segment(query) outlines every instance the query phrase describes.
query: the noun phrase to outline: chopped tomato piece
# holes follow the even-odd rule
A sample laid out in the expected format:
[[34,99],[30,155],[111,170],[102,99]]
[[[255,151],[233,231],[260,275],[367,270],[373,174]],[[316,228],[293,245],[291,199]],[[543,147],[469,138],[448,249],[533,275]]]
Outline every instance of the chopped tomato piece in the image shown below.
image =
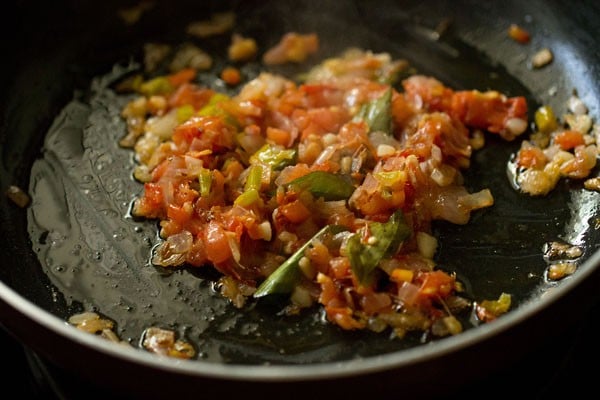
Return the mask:
[[555,135],[553,140],[555,144],[558,144],[562,150],[569,150],[581,145],[585,144],[584,137],[580,132],[572,130],[565,130]]
[[231,249],[227,235],[224,229],[217,223],[211,220],[205,230],[205,247],[208,260],[216,264],[224,262],[229,259],[232,255]]
[[192,68],[186,68],[167,76],[167,79],[172,86],[177,87],[190,82],[196,77],[197,71]]
[[309,209],[299,200],[296,200],[289,203],[283,205],[279,207],[280,212],[290,221],[294,223],[299,223],[304,221],[310,217],[311,213]]
[[221,79],[226,83],[229,85],[233,86],[238,84],[241,82],[242,78],[240,71],[236,68],[232,67],[227,67],[222,70],[222,71],[220,75]]
[[191,83],[184,83],[169,97],[168,102],[170,107],[174,108],[186,105],[191,105],[196,111],[207,105],[210,99],[214,94],[213,89],[203,88]]
[[536,147],[529,147],[520,149],[517,156],[517,166],[525,168],[534,168],[539,169],[544,167],[547,163],[547,159],[543,152],[540,148]]
[[443,271],[437,270],[435,271],[423,273],[419,279],[422,281],[419,293],[423,296],[428,297],[444,297],[450,294],[454,288],[455,279]]

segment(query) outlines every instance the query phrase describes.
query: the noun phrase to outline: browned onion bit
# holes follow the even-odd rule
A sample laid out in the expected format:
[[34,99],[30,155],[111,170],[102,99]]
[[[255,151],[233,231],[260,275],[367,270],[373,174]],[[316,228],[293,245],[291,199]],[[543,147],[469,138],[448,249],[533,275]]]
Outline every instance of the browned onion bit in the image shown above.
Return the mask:
[[146,350],[156,354],[165,356],[185,359],[189,359],[195,356],[196,352],[192,345],[185,341],[176,338],[176,335],[174,331],[169,330],[156,327],[151,327],[146,329],[144,334],[143,345]]
[[7,197],[14,203],[19,207],[24,208],[28,206],[30,202],[30,198],[28,194],[20,188],[16,186],[12,185],[6,191]]

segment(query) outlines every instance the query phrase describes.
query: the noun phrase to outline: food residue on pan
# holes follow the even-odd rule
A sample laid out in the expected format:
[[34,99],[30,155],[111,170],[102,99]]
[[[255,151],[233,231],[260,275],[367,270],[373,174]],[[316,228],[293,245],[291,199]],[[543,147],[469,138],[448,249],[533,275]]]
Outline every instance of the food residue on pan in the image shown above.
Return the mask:
[[[530,58],[531,67],[535,69],[539,69],[545,67],[553,61],[554,56],[552,51],[549,47],[545,47],[536,51]],[[509,37],[516,42],[523,45],[527,44],[531,42],[531,35],[529,31],[521,26],[517,24],[513,23],[509,27],[507,31],[508,37]]]
[[528,43],[531,39],[530,33],[525,29],[519,25],[515,24],[511,24],[509,27],[508,31],[508,35],[514,40],[519,43],[524,44]]
[[586,107],[575,93],[568,101],[568,111],[561,118],[557,118],[552,107],[548,105],[542,106],[535,111],[534,120],[534,129],[527,140],[523,140],[513,162],[515,184],[523,192],[533,196],[543,196],[553,190],[561,179],[585,180],[584,184],[587,189],[596,189],[594,183],[596,178],[590,176],[597,163],[598,150],[597,141],[600,134],[600,128],[589,115]]
[[548,48],[543,48],[538,51],[533,55],[531,59],[531,63],[534,68],[541,68],[549,64],[553,61],[553,55],[552,51]]
[[[141,342],[141,346],[148,351],[159,355],[184,359],[192,359],[196,354],[196,350],[190,343],[184,340],[177,338],[177,334],[173,330],[156,327],[149,327],[143,333]],[[91,334],[97,335],[107,340],[126,346],[130,346],[129,342],[121,340],[115,331],[115,325],[113,321],[94,312],[83,312],[72,315],[68,320],[69,324],[73,325],[78,329]]]
[[175,358],[190,359],[196,355],[196,351],[190,343],[181,339],[177,339],[175,331],[156,327],[150,327],[145,330],[142,343],[144,348],[149,351],[156,354]]
[[72,315],[68,320],[69,324],[73,325],[78,329],[88,333],[97,335],[107,340],[124,345],[128,345],[129,342],[121,341],[114,330],[114,322],[107,318],[101,316],[95,312],[83,312]]
[[583,255],[583,249],[579,246],[568,244],[563,242],[553,241],[545,244],[543,251],[544,258],[548,265],[546,273],[547,278],[551,281],[558,281],[574,273],[577,268],[577,259]]

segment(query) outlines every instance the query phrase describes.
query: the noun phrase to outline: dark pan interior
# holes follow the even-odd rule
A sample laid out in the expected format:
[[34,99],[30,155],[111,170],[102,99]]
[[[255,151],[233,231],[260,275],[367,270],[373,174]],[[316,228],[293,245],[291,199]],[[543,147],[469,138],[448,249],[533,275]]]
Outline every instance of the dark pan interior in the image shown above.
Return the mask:
[[[510,95],[525,95],[533,111],[538,104],[550,104],[557,110],[565,110],[564,102],[575,89],[594,115],[598,115],[600,86],[599,53],[590,52],[600,24],[598,8],[591,1],[579,9],[560,2],[393,1],[369,2],[261,2],[157,2],[135,25],[127,26],[118,19],[115,11],[123,2],[62,2],[32,5],[17,1],[13,10],[21,23],[18,34],[4,44],[15,57],[2,65],[2,122],[0,162],[2,191],[13,183],[29,191],[33,202],[26,211],[2,198],[2,218],[4,265],[0,270],[0,279],[26,299],[62,319],[82,310],[94,310],[116,321],[119,336],[137,346],[144,328],[156,325],[174,330],[197,346],[200,359],[207,362],[241,364],[300,364],[339,361],[384,354],[420,345],[420,336],[401,341],[370,333],[342,332],[322,322],[323,317],[317,309],[292,318],[276,316],[270,306],[252,305],[238,311],[213,290],[216,275],[209,270],[183,269],[168,271],[148,265],[149,254],[157,239],[155,221],[137,221],[127,216],[131,202],[142,186],[131,178],[132,154],[116,145],[126,128],[117,115],[127,98],[116,96],[110,85],[139,64],[143,44],[152,41],[176,44],[191,39],[184,34],[187,23],[233,7],[239,18],[235,31],[257,38],[262,50],[273,44],[287,31],[318,32],[322,46],[313,63],[353,46],[391,53],[394,57],[407,59],[416,70],[435,77],[458,89],[495,89]],[[542,248],[547,241],[562,240],[583,246],[582,261],[589,259],[598,247],[599,194],[582,190],[580,183],[564,181],[550,196],[533,199],[518,193],[510,186],[505,164],[519,144],[488,136],[487,147],[476,153],[466,177],[468,190],[491,188],[495,198],[495,207],[475,213],[467,226],[438,223],[435,230],[441,244],[437,258],[440,267],[456,273],[473,299],[496,298],[502,292],[512,293],[516,308],[531,301],[542,301],[540,295],[561,285],[545,281]],[[214,77],[224,64],[229,35],[197,43],[218,57],[213,69],[201,78],[207,85],[215,85]],[[509,23],[521,23],[534,34],[532,42],[525,46],[510,40],[505,33]],[[528,60],[537,49],[551,47],[556,60],[543,70],[532,70]],[[434,33],[444,21],[451,22],[439,39]],[[287,67],[276,71],[293,75],[305,68]],[[248,65],[243,71],[250,76],[258,71],[258,65]],[[596,268],[588,263],[581,268]]]

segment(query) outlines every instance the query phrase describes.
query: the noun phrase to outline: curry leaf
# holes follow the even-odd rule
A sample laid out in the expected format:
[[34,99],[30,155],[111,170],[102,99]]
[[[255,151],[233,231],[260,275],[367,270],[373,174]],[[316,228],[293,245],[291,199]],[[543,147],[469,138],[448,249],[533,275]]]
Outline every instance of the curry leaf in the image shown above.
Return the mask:
[[289,183],[288,187],[294,190],[301,191],[307,190],[316,197],[321,197],[328,201],[339,200],[343,200],[347,199],[351,196],[355,189],[351,182],[342,176],[328,172],[322,171],[314,171],[295,179]]
[[259,286],[253,296],[257,298],[272,294],[284,294],[292,292],[297,283],[301,280],[302,274],[299,265],[299,260],[303,257],[305,252],[312,244],[315,240],[320,239],[326,235],[331,234],[335,234],[346,230],[345,227],[337,225],[330,225],[323,228],[318,232],[283,263]]
[[402,211],[398,210],[384,223],[375,222],[370,224],[368,228],[370,232],[370,239],[366,244],[361,240],[362,234],[360,231],[354,234],[348,239],[346,248],[352,270],[360,282],[365,284],[370,282],[372,273],[379,264],[382,259],[392,256],[396,251],[399,245],[410,236],[411,231],[404,219]]

